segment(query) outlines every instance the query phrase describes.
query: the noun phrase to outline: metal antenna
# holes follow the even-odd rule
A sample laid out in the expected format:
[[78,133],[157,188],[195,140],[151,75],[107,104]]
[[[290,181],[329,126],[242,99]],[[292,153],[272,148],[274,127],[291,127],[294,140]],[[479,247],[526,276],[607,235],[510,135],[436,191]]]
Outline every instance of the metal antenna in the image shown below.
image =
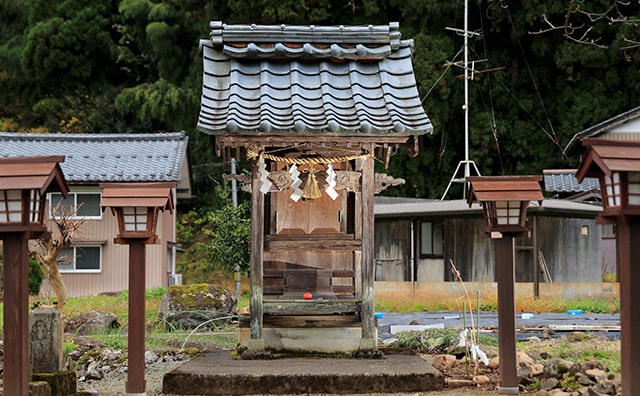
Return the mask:
[[[470,71],[468,56],[468,37],[481,34],[477,32],[470,32],[468,29],[468,0],[464,1],[464,30],[452,28],[445,28],[463,35],[464,39],[464,60],[462,65],[464,73],[464,103],[462,107],[464,114],[465,148],[465,155],[464,160],[459,162],[441,199],[444,200],[453,182],[454,183],[463,183],[463,198],[466,198],[468,184],[465,179],[469,176],[472,168],[479,177],[480,173],[474,161],[469,159],[469,98],[468,87],[469,79],[473,77],[475,62],[473,64]],[[461,169],[465,172],[462,178],[457,176]],[[454,64],[459,66],[459,63]]]

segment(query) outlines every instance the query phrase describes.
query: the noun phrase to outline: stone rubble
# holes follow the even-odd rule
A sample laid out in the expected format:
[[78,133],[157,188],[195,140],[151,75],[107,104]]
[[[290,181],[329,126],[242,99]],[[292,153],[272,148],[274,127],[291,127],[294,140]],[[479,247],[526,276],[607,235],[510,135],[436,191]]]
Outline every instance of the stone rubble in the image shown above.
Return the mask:
[[[536,396],[618,396],[622,394],[620,388],[620,378],[613,375],[598,361],[584,361],[576,363],[557,358],[539,360],[525,352],[519,350],[517,354],[518,366],[517,374],[521,392],[532,392]],[[499,368],[500,364],[498,356],[491,357],[488,367],[478,361],[478,375],[473,375],[474,371],[473,364],[465,358],[458,358],[454,355],[446,354],[439,354],[432,357],[432,366],[447,375],[446,383],[448,388],[497,386],[499,381]]]

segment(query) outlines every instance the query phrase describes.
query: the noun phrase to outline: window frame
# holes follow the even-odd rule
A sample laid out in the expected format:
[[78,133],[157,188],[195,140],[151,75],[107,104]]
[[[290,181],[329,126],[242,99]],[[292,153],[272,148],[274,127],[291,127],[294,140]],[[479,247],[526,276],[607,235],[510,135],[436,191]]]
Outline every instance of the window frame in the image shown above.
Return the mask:
[[[420,258],[444,258],[444,222],[438,221],[434,221],[420,220],[420,237],[419,241],[420,245]],[[440,230],[439,234],[440,238],[439,249],[434,249],[438,242],[436,237],[434,240],[434,230],[437,226]],[[430,245],[431,249],[427,251],[429,247],[425,245],[425,239],[429,233],[431,237]],[[430,232],[426,234],[425,229],[426,226],[430,226]]]
[[[62,274],[97,274],[102,273],[103,251],[101,244],[75,244],[66,249],[73,249],[73,269],[66,269],[59,267],[59,272]],[[77,261],[77,250],[85,248],[98,248],[98,269],[76,269]]]
[[[101,199],[102,193],[98,191],[74,191],[72,192],[68,192],[67,199],[71,196],[73,196],[73,202],[74,210],[78,211],[78,195],[98,195],[98,216],[74,216],[70,219],[87,220],[102,220],[103,212],[99,205]],[[60,196],[60,193],[48,193],[48,207],[49,219],[53,219],[52,210],[54,206],[53,202],[54,196]]]

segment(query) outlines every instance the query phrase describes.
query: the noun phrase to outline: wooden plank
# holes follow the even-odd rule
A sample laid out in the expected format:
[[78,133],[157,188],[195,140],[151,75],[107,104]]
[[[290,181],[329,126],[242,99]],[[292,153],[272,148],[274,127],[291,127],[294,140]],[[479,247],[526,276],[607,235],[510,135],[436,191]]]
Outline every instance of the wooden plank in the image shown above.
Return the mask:
[[255,159],[252,163],[251,225],[251,268],[250,277],[251,287],[250,310],[251,319],[250,334],[250,338],[254,340],[262,340],[263,314],[263,266],[264,246],[263,242],[264,236],[264,204],[265,200],[264,195],[260,190],[259,168]]
[[263,307],[265,314],[300,314],[307,313],[311,314],[348,313],[361,312],[362,306],[362,301],[358,299],[334,299],[332,300],[274,300],[264,301]]
[[375,349],[376,345],[375,333],[374,302],[374,191],[375,187],[374,172],[374,162],[373,158],[367,158],[362,161],[362,229],[361,227],[362,235],[361,265],[362,271],[362,309],[361,313],[362,325],[362,349]]
[[276,327],[287,328],[324,328],[335,327],[358,326],[360,325],[360,321],[357,315],[276,315],[266,315],[264,321],[264,326],[272,328]]
[[286,251],[284,252],[307,251],[338,250],[348,250],[353,251],[361,249],[361,241],[329,238],[325,239],[318,239],[304,240],[296,239],[286,240],[282,239],[265,241],[265,250],[271,252]]
[[303,146],[307,149],[323,150],[327,151],[327,156],[331,156],[335,155],[335,150],[340,149],[345,155],[352,154],[360,154],[363,147],[369,150],[372,146],[387,144],[405,144],[408,140],[410,136],[402,135],[348,136],[335,136],[315,135],[311,136],[307,134],[295,135],[296,134],[276,135],[248,135],[229,134],[216,136],[216,145],[218,150],[221,147],[240,147],[245,149],[251,146],[255,146],[259,150],[268,147],[286,147]]

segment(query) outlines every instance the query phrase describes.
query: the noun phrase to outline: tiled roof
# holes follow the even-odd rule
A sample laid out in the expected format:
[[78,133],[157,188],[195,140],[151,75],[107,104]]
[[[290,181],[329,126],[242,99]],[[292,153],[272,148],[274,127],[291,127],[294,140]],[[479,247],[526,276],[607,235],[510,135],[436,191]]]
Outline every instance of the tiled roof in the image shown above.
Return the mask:
[[184,132],[174,133],[142,134],[47,134],[0,132],[0,157],[12,157],[64,155],[66,160],[60,164],[67,182],[76,184],[81,183],[116,182],[181,182],[186,167],[188,167],[186,154],[188,139]]
[[584,178],[583,183],[578,182],[575,175],[576,171],[575,169],[571,170],[544,170],[543,173],[545,188],[545,192],[562,193],[575,193],[599,190],[599,182],[597,178]]
[[580,151],[580,141],[585,138],[592,138],[602,134],[608,129],[627,123],[640,117],[640,106],[638,106],[592,126],[574,135],[563,151],[563,155],[573,155]]
[[204,63],[203,87],[198,127],[203,132],[211,134],[239,133],[244,134],[328,133],[334,135],[418,135],[432,132],[432,125],[423,108],[418,93],[411,60],[413,40],[401,40],[397,22],[386,26],[346,26],[232,25],[212,22],[211,39],[201,41]]

